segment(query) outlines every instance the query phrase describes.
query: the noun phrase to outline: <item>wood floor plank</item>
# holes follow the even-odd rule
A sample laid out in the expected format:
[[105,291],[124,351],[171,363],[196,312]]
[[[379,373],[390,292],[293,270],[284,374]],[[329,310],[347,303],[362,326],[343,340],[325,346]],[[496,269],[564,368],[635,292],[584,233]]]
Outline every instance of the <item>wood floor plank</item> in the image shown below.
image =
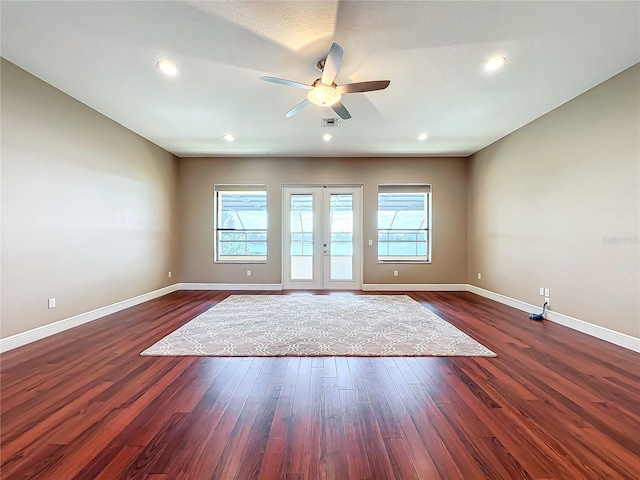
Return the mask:
[[316,478],[327,479],[326,437],[324,415],[325,398],[324,397],[324,365],[320,368],[311,368],[311,375],[310,405],[309,416],[310,423],[307,432],[306,446],[304,454],[304,472],[305,478]]
[[367,389],[362,369],[358,358],[350,357],[347,360],[354,391],[356,402],[361,403],[371,403],[371,398]]
[[[504,444],[506,449],[533,478],[552,478],[563,471],[553,467],[561,463],[552,451],[547,448],[545,444],[536,438],[524,437],[519,434],[521,426],[511,421],[511,417],[505,414],[503,408],[493,408],[475,395],[464,394],[464,390],[460,390],[463,403],[458,407],[465,410],[465,406],[474,413],[483,424],[490,427],[488,437],[495,437],[495,444],[501,448],[499,452],[502,456],[502,445]],[[476,371],[469,366],[475,360],[457,360],[462,363],[465,371]],[[507,403],[503,398],[498,398],[500,402]],[[525,401],[529,396],[525,395]],[[511,462],[510,458],[506,459]]]
[[269,386],[277,386],[282,387],[284,380],[286,372],[287,367],[288,359],[287,357],[279,357],[277,358],[269,358],[270,362],[273,366],[272,368],[270,367],[261,369],[261,373],[271,373],[271,377],[270,379]]
[[323,357],[323,377],[338,377],[336,362],[336,357]]
[[412,467],[410,473],[405,466],[403,477],[417,474],[419,478],[440,479],[441,477],[429,451],[423,441],[410,414],[407,409],[403,399],[409,395],[408,391],[403,393],[399,391],[403,384],[393,382],[391,375],[402,375],[398,368],[377,368],[376,372],[383,391],[391,408],[394,412],[402,435],[403,442],[388,442],[385,438],[388,454],[392,456],[390,449],[392,449],[395,462],[391,462],[395,469],[402,467],[406,462],[400,455],[404,452]]
[[94,478],[97,480],[111,480],[115,478],[121,478],[128,467],[140,454],[142,450],[142,447],[125,446],[118,453],[108,464],[100,468],[99,472],[91,477],[87,477],[83,472],[75,476],[74,480],[80,480],[88,478]]
[[[269,374],[259,374],[241,410],[233,429],[226,438],[225,447],[219,454],[211,455],[218,458],[215,468],[210,477],[214,479],[221,478],[234,479],[239,472],[240,464],[251,437],[252,428],[257,419],[263,403],[263,399],[268,389]],[[251,457],[262,452],[264,450],[259,450],[250,452]],[[255,470],[256,474],[260,470]],[[249,473],[253,473],[252,469]]]
[[[136,417],[93,458],[92,462],[88,465],[78,474],[78,478],[92,478],[98,475],[103,467],[114,459],[119,454],[122,444],[133,447],[137,447],[140,451],[135,463],[135,467],[132,471],[143,474],[144,466],[153,460],[156,455],[162,455],[166,436],[171,429],[177,429],[180,424],[176,422],[185,417],[179,413],[189,413],[192,409],[183,410],[184,405],[192,403],[193,390],[188,388],[181,388],[179,381],[167,386],[146,410],[152,410],[152,414],[148,415],[144,412]],[[178,377],[187,382],[198,377],[198,384],[202,386],[210,386],[224,369],[228,362],[218,362],[219,369],[217,372],[201,362],[188,362],[189,367],[184,371],[184,376]],[[203,370],[212,374],[208,382],[202,381]]]
[[[231,377],[237,370],[239,361],[231,362],[225,359],[214,364],[203,365],[199,362],[188,372],[184,379],[188,386],[183,388],[179,382],[166,389],[164,397],[157,400],[151,415],[141,418],[139,422],[131,423],[129,427],[130,431],[123,432],[124,437],[121,441],[126,441],[127,445],[144,447],[150,444],[154,436],[171,417],[174,413],[192,413],[208,392],[213,389],[218,389],[222,385],[227,385]],[[206,377],[202,378],[203,372],[209,373]]]
[[268,438],[263,458],[263,460],[260,465],[260,470],[258,476],[258,480],[269,480],[276,479],[281,477],[282,465],[286,443],[286,438],[279,436],[272,436]]
[[347,359],[344,357],[335,357],[336,364],[336,368],[338,380],[338,389],[352,389],[354,388],[351,376]]
[[300,365],[300,359],[295,357],[286,359],[286,368],[283,379],[279,397],[271,427],[270,436],[286,436],[289,429],[291,417],[291,411],[293,403],[294,395],[298,381],[298,372]]
[[364,452],[374,476],[378,476],[381,478],[395,478],[392,462],[389,456],[381,430],[372,404],[358,403],[356,406],[358,412],[360,435],[363,441]]
[[428,391],[421,385],[410,385],[409,387],[422,405],[424,413],[429,420],[433,429],[441,440],[445,448],[454,460],[457,468],[461,473],[462,478],[493,478],[497,476],[487,468],[487,462],[472,449],[466,441],[466,437],[460,438],[455,429],[458,425],[452,425],[445,416],[440,407],[450,405],[447,403],[436,403],[430,396]]
[[85,408],[88,403],[97,395],[111,386],[111,383],[105,382],[84,393],[61,408],[57,410],[45,419],[39,422],[33,427],[18,435],[13,438],[9,437],[4,440],[2,446],[2,457],[9,458],[14,455],[32,445],[38,440],[46,436],[50,431],[55,429],[65,422],[80,409]]
[[310,400],[312,360],[309,358],[300,358],[293,404],[289,418],[289,422],[287,434],[287,444],[283,464],[283,474],[289,474],[304,475],[305,454],[307,447],[308,431],[311,424],[310,416]]
[[[132,478],[147,480],[316,480],[441,479],[452,480],[513,479],[640,479],[640,355],[549,322],[531,322],[523,312],[467,292],[396,292],[383,294],[406,294],[497,353],[497,358],[469,357],[284,357],[280,358],[142,357],[139,352],[231,295],[244,292],[178,291],[0,355],[0,468],[2,479],[81,480]],[[322,295],[336,292],[250,292],[266,295]],[[364,292],[342,292],[338,295],[358,295]]]
[[376,373],[376,368],[386,368],[380,358],[361,358],[360,362],[363,366],[365,380],[372,402],[372,406],[375,413],[378,428],[383,437],[400,437],[401,435],[397,419],[393,410],[390,405]]
[[[389,376],[396,388],[407,412],[413,423],[422,443],[417,440],[412,440],[410,436],[406,436],[411,449],[415,450],[418,457],[414,462],[415,468],[419,475],[428,478],[431,473],[436,478],[440,477],[447,480],[460,480],[464,478],[451,455],[428,417],[424,413],[424,405],[428,400],[417,397],[406,382],[406,378],[401,374],[399,370],[389,369]],[[422,445],[426,449],[426,453],[420,456]],[[431,466],[433,462],[437,471],[437,476]]]
[[111,410],[107,415],[87,429],[80,435],[70,440],[69,447],[65,453],[64,462],[57,462],[48,473],[51,478],[59,478],[72,477],[79,473],[86,464],[87,460],[95,458],[106,445],[135,418],[147,408],[167,386],[158,384],[150,387],[129,406]]
[[274,414],[279,396],[280,387],[268,385],[267,390],[260,405],[246,445],[242,452],[242,457],[236,477],[239,480],[248,480],[258,478],[261,470],[261,466],[265,459],[265,455],[274,453],[266,451],[269,439],[269,433]]
[[356,392],[349,390],[339,390],[341,404],[343,424],[345,440],[345,453],[347,458],[348,474],[346,478],[353,479],[367,479],[372,478],[371,467],[366,453],[365,444],[366,443],[362,429],[360,427],[360,421],[358,415],[356,400],[354,394]]
[[[213,385],[194,411],[194,422],[177,435],[188,440],[182,444],[181,449],[173,449],[166,458],[165,466],[160,471],[167,472],[171,478],[210,478],[221,458],[221,454],[227,446],[227,441],[235,429],[246,403],[249,399],[255,383],[260,375],[259,370],[250,368],[251,359],[243,359],[238,366],[232,373],[228,381]],[[260,386],[266,388],[266,384]]]
[[342,416],[342,409],[338,385],[338,378],[330,377],[323,378],[324,388],[324,405],[323,418],[325,450],[326,466],[327,473],[326,478],[329,480],[341,480],[348,477],[348,462],[346,452],[346,445],[344,429],[344,424]]
[[394,473],[394,478],[399,478],[409,480],[420,480],[420,478],[440,478],[439,476],[429,477],[419,477],[414,467],[414,464],[407,451],[408,447],[407,442],[401,437],[387,437],[383,439],[385,444],[388,457]]

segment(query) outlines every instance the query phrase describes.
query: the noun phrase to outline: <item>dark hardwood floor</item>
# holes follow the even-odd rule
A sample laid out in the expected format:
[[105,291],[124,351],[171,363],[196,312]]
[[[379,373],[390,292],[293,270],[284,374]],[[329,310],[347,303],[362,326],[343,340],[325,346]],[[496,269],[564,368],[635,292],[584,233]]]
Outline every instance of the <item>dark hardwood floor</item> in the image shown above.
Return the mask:
[[522,312],[469,293],[422,292],[408,294],[497,353],[498,357],[302,358],[246,358],[140,357],[141,351],[232,293],[183,291],[168,295],[1,355],[1,479],[35,478],[56,480],[137,478],[146,480],[221,479],[313,480],[318,479],[640,479],[640,355],[549,322],[533,322]]

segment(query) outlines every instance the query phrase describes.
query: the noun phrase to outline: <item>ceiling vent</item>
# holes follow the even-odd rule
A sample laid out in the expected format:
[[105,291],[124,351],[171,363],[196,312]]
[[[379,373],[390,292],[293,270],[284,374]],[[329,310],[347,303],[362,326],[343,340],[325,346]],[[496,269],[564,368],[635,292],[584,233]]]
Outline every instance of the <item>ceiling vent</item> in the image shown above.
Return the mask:
[[339,127],[341,122],[341,118],[322,118],[321,121],[321,126],[324,127]]

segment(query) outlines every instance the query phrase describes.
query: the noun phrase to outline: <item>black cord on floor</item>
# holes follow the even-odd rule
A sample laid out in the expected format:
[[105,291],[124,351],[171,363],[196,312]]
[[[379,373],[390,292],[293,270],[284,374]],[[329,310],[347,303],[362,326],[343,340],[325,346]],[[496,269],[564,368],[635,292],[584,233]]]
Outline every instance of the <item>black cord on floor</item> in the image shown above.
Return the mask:
[[546,301],[543,306],[543,310],[541,314],[534,314],[532,312],[529,316],[530,319],[535,320],[543,320],[546,312],[546,309],[548,304]]

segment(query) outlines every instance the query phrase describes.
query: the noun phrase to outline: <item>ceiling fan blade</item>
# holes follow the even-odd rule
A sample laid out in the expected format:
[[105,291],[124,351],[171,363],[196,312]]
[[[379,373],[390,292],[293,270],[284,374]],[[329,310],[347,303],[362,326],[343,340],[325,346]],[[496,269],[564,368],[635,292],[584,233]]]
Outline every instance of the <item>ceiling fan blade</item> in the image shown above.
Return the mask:
[[382,90],[388,87],[391,81],[388,80],[382,80],[378,81],[371,81],[354,83],[337,86],[336,89],[340,94],[344,94],[364,92],[374,91],[378,90]]
[[351,115],[344,105],[340,102],[336,102],[335,104],[331,105],[331,107],[334,111],[337,114],[343,119],[350,119]]
[[332,85],[334,81],[340,66],[343,54],[343,50],[341,46],[335,43],[333,43],[330,49],[324,64],[323,72],[321,80],[323,84],[330,86]]
[[309,85],[289,80],[274,77],[264,76],[259,78],[261,80],[277,84],[288,86],[305,89],[306,90],[311,90],[313,87]]
[[285,114],[285,117],[291,117],[307,106],[310,103],[308,99],[306,99],[294,107]]

